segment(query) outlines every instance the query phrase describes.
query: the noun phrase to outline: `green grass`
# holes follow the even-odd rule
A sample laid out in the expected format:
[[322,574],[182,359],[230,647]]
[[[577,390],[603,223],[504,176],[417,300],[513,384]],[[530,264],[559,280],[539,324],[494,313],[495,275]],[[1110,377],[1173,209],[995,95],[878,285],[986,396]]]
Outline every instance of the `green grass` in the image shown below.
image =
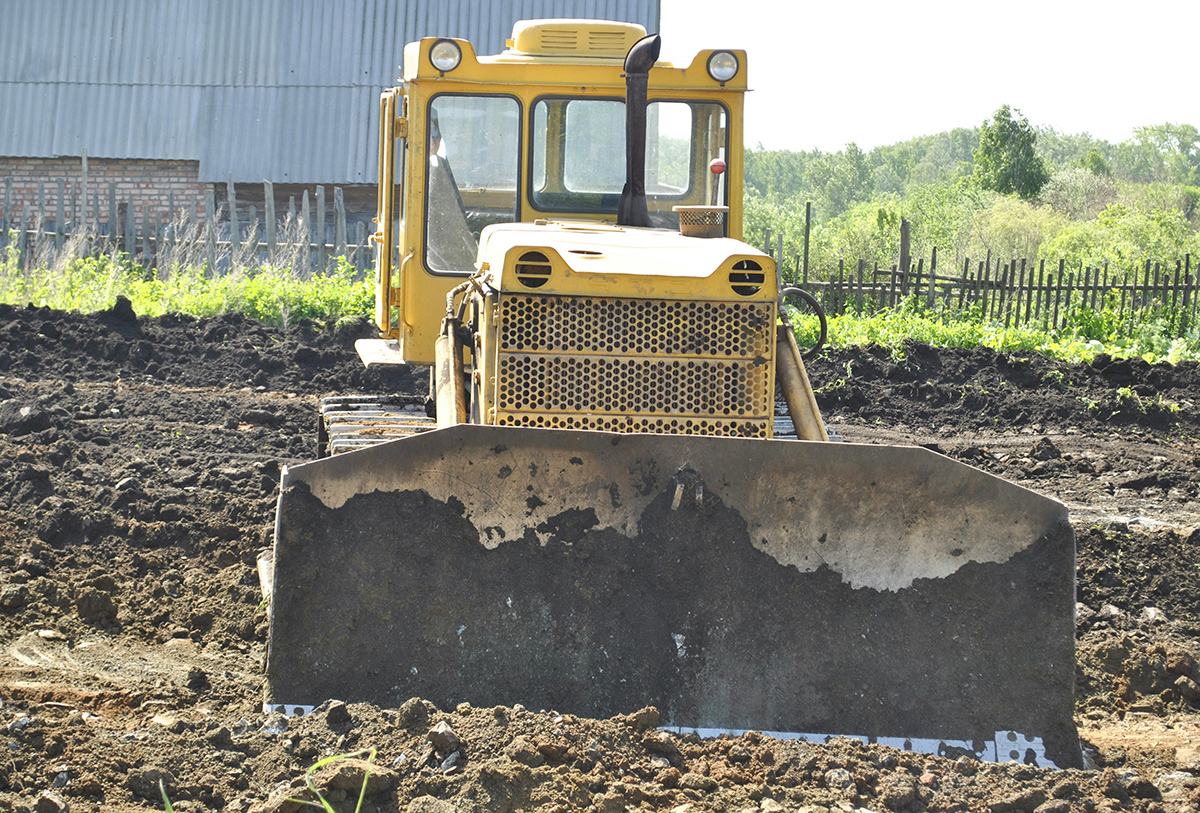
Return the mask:
[[[1003,352],[1024,351],[1040,353],[1059,360],[1089,362],[1102,352],[1116,358],[1138,357],[1150,362],[1200,360],[1200,335],[1194,327],[1181,337],[1166,316],[1153,312],[1144,313],[1131,328],[1128,320],[1118,319],[1114,310],[1081,309],[1068,314],[1065,329],[1031,325],[1007,328],[1001,323],[984,320],[977,312],[928,310],[915,300],[910,300],[899,308],[868,314],[849,313],[828,318],[828,344],[833,347],[861,346],[875,344],[890,348],[898,359],[903,357],[905,341],[917,341],[940,347],[984,347]],[[816,341],[819,329],[816,317],[792,314],[791,321],[801,347],[809,347]]]
[[266,265],[244,268],[225,275],[211,275],[198,266],[148,272],[123,256],[75,258],[49,267],[22,270],[16,252],[11,250],[0,264],[0,302],[17,305],[47,306],[55,309],[88,313],[110,308],[120,294],[128,298],[137,314],[154,317],[169,313],[184,313],[199,317],[237,312],[267,324],[284,327],[301,318],[318,320],[372,314],[374,306],[374,285],[371,279],[355,279],[355,268],[341,257],[330,272],[302,279],[288,268]]
[[[43,268],[22,271],[17,253],[11,248],[0,263],[0,302],[90,313],[111,308],[119,294],[128,298],[137,314],[152,317],[181,312],[201,318],[236,312],[266,324],[285,327],[299,319],[322,320],[371,315],[374,307],[373,279],[357,279],[353,266],[341,257],[330,271],[303,279],[288,268],[265,265],[241,268],[224,275],[210,275],[201,267],[192,266],[147,272],[123,255],[74,258]],[[1200,333],[1194,325],[1182,331],[1169,313],[1147,309],[1135,319],[1120,317],[1114,301],[1099,309],[1077,308],[1068,313],[1066,327],[1053,328],[1035,325],[1012,327],[984,319],[977,311],[928,309],[919,298],[911,298],[898,308],[863,314],[849,313],[828,318],[829,344],[834,347],[883,345],[902,358],[906,341],[917,341],[940,347],[987,347],[1000,352],[1033,351],[1061,360],[1090,362],[1100,352],[1116,357],[1140,357],[1150,362],[1200,360]],[[816,318],[794,313],[790,317],[802,347],[811,346],[817,338]]]

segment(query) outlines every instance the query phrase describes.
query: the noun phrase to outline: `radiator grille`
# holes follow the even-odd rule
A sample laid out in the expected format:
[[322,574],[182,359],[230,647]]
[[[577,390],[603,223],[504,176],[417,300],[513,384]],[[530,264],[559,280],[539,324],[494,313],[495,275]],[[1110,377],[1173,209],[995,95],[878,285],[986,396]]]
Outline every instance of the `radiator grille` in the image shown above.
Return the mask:
[[495,394],[496,422],[505,425],[654,433],[768,437],[773,414],[772,333],[775,318],[773,302],[706,302],[508,294],[500,298],[498,373]]
[[502,298],[500,351],[508,351],[685,356],[729,358],[769,357],[774,317],[773,304],[758,302],[702,302],[512,295]]

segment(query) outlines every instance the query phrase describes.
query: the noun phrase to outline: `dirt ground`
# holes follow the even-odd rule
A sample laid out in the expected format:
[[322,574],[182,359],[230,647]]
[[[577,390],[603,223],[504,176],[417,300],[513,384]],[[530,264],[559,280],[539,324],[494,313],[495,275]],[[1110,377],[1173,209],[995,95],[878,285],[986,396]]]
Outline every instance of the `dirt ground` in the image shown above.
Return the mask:
[[[1061,499],[1070,507],[1078,538],[1077,721],[1091,769],[1063,771],[945,759],[841,739],[820,746],[755,735],[707,740],[658,732],[653,708],[602,721],[515,707],[438,709],[414,699],[396,710],[330,701],[303,719],[261,713],[261,674],[266,628],[254,557],[270,540],[280,465],[313,457],[318,396],[338,392],[422,392],[424,375],[365,373],[353,353],[353,340],[371,332],[362,322],[267,328],[239,317],[141,319],[123,302],[109,312],[90,316],[0,305],[0,810],[161,810],[160,782],[178,810],[297,810],[307,768],[326,756],[376,748],[364,811],[564,811],[955,811],[1051,813],[1110,811],[1196,811],[1200,804],[1200,365],[1159,366],[1102,357],[1089,365],[1056,363],[1034,355],[934,349],[914,344],[895,354],[881,348],[831,351],[809,365],[822,410],[849,442],[921,444]],[[341,761],[319,769],[314,780],[339,811],[355,808],[363,763]]]

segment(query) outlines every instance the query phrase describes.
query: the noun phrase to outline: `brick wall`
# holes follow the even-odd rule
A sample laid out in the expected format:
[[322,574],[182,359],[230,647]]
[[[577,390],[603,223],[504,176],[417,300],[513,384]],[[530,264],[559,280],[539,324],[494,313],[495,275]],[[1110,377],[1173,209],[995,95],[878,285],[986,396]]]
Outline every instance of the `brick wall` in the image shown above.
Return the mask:
[[[100,223],[108,224],[110,208],[110,184],[115,184],[116,201],[130,203],[139,229],[148,210],[152,220],[160,224],[167,220],[169,204],[173,193],[176,210],[189,209],[194,217],[203,216],[206,185],[197,180],[199,165],[198,161],[156,160],[137,160],[88,158],[88,197],[86,214],[89,223],[95,219],[98,193]],[[26,204],[35,213],[39,204],[39,181],[42,187],[46,219],[56,221],[58,215],[59,179],[64,180],[63,193],[66,217],[71,222],[79,222],[82,205],[82,160],[78,157],[38,158],[0,157],[0,183],[4,184],[0,201],[0,211],[8,222],[21,216]],[[9,197],[9,181],[11,181],[11,213],[2,211]]]
[[[160,226],[177,216],[168,214],[172,195],[177,214],[186,209],[194,220],[205,216],[205,190],[212,189],[216,207],[227,205],[226,184],[201,183],[198,179],[199,162],[195,161],[88,158],[87,220],[95,223],[97,193],[99,197],[99,222],[106,227],[110,216],[110,184],[114,184],[117,203],[129,202],[132,206],[136,231],[142,231],[147,209],[154,224]],[[0,157],[0,216],[6,224],[20,218],[25,205],[29,205],[32,219],[38,208],[40,181],[47,221],[57,222],[58,213],[59,179],[64,181],[63,195],[66,219],[70,222],[80,222],[78,209],[82,208],[82,161],[80,157],[38,158]],[[368,220],[375,215],[375,185],[344,186],[347,220],[352,224]],[[242,224],[249,222],[252,207],[260,222],[265,212],[263,185],[238,183],[236,187],[239,214]],[[289,200],[294,199],[298,207],[305,188],[309,193],[311,215],[315,218],[316,203],[315,186],[276,184],[275,188],[276,214],[280,221],[287,216]],[[334,218],[334,186],[326,185],[327,222],[331,231]],[[4,211],[5,199],[10,197],[12,213]]]

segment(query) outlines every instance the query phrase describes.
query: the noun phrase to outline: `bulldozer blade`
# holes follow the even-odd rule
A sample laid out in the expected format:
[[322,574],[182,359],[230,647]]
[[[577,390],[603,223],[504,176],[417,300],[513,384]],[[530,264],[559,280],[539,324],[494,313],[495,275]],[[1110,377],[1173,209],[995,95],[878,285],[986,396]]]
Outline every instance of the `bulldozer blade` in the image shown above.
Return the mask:
[[656,704],[666,723],[689,728],[929,739],[1062,767],[1080,767],[1081,753],[1074,723],[1074,536],[1063,504],[923,448],[459,425],[288,468],[283,475],[275,537],[266,697],[268,707],[310,706],[331,698],[393,706],[417,695],[441,706],[515,704],[602,718]]

